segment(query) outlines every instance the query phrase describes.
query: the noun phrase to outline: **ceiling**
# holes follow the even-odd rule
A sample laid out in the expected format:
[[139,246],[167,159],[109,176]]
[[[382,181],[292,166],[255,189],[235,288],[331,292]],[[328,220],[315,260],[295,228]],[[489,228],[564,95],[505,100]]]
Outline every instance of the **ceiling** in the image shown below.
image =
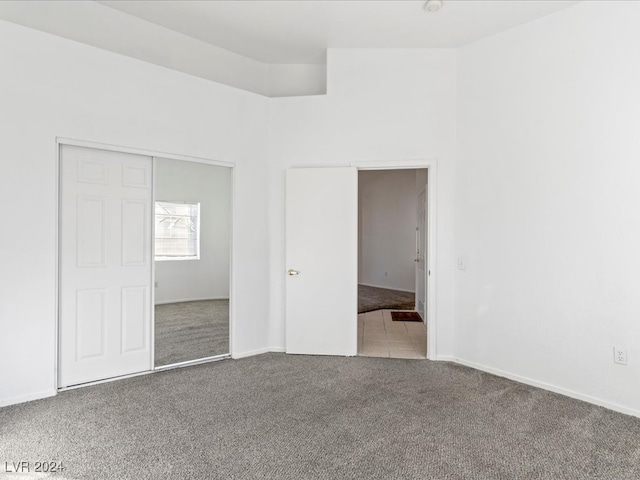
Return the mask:
[[325,63],[326,48],[454,48],[549,14],[577,3],[577,1],[544,0],[444,0],[444,7],[438,13],[428,13],[423,10],[424,0],[330,1],[301,0],[297,1],[251,1],[245,0],[223,1],[151,1],[98,1],[109,7],[253,59],[267,63]]

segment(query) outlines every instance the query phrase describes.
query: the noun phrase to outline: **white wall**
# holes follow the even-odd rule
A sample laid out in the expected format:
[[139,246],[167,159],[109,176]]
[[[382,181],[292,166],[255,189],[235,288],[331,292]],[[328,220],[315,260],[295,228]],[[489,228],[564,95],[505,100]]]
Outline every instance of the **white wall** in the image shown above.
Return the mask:
[[266,133],[267,99],[259,96],[6,22],[0,20],[0,58],[3,66],[0,78],[0,155],[3,171],[0,177],[0,200],[3,205],[21,205],[5,214],[4,221],[21,236],[2,236],[0,282],[0,405],[54,393],[56,302],[56,136],[211,158],[235,163],[234,246],[234,272],[231,309],[236,323],[232,336],[232,352],[236,355],[266,348],[268,335],[268,245],[265,240],[268,231]]
[[301,96],[304,95],[321,95],[326,94],[327,86],[326,82],[327,76],[327,69],[326,65],[307,64],[269,64],[267,75],[267,95],[271,97]]
[[437,351],[441,354],[452,354],[453,294],[453,220],[455,157],[456,72],[456,52],[451,50],[385,49],[330,49],[328,53],[328,96],[272,99],[270,103],[270,222],[271,302],[271,346],[284,349],[285,254],[284,245],[284,178],[286,169],[293,166],[346,166],[356,161],[398,162],[410,159],[438,158],[437,234],[438,238],[437,265],[432,266],[432,274],[437,280]]
[[415,292],[415,273],[417,210],[416,179],[416,170],[410,168],[404,170],[360,170],[358,177],[358,235],[359,239],[358,254],[358,283],[368,285]]
[[0,5],[0,18],[6,20],[118,53],[221,83],[264,95],[268,94],[268,65],[232,52],[92,1],[2,1]]
[[326,65],[296,64],[270,64],[255,60],[183,34],[93,1],[6,1],[0,1],[0,19],[5,20],[84,43],[220,83],[267,96],[283,96],[326,94]]
[[198,259],[180,260],[163,260],[155,262],[155,304],[194,300],[229,298],[230,250],[231,222],[230,214],[231,200],[231,169],[226,167],[159,158],[154,163],[155,185],[154,193],[156,201],[200,203],[200,255]]
[[[459,153],[457,173],[456,252],[469,258],[466,271],[456,270],[456,355],[461,359],[578,395],[640,413],[640,229],[638,178],[640,174],[640,64],[638,60],[640,2],[587,2],[459,49],[458,124]],[[613,364],[613,345],[628,348],[628,366]]]

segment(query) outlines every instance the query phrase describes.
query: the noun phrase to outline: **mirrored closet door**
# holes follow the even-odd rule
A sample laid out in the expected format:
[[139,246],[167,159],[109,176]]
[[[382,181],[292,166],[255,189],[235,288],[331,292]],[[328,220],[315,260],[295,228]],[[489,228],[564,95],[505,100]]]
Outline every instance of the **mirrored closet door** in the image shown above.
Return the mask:
[[231,215],[231,168],[171,159],[155,158],[154,169],[155,214],[154,219],[154,264],[155,268],[154,291],[154,339],[155,345],[154,368],[229,354],[229,318]]

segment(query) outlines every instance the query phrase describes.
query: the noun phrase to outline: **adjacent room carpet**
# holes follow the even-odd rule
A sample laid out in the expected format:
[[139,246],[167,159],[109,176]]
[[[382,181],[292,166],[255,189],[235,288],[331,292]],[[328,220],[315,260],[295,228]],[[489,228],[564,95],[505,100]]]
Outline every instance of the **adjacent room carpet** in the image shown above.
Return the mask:
[[450,363],[391,359],[299,356],[280,354],[266,354],[239,360],[228,360],[168,371],[62,392],[56,397],[0,408],[0,461],[62,460],[65,471],[55,479],[358,479],[507,479],[640,479],[640,419]]
[[413,310],[415,306],[415,294],[411,292],[407,292],[368,286],[362,285],[358,285],[358,313],[363,313],[382,309]]
[[229,353],[229,300],[207,300],[159,305],[155,305],[155,366],[160,366],[217,355]]

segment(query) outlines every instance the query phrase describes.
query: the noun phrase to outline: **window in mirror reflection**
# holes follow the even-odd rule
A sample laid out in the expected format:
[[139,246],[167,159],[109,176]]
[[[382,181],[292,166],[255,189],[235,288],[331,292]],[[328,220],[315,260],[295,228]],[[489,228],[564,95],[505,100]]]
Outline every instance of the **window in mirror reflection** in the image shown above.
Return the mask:
[[200,203],[180,203],[157,201],[155,205],[155,260],[178,259],[199,259]]

